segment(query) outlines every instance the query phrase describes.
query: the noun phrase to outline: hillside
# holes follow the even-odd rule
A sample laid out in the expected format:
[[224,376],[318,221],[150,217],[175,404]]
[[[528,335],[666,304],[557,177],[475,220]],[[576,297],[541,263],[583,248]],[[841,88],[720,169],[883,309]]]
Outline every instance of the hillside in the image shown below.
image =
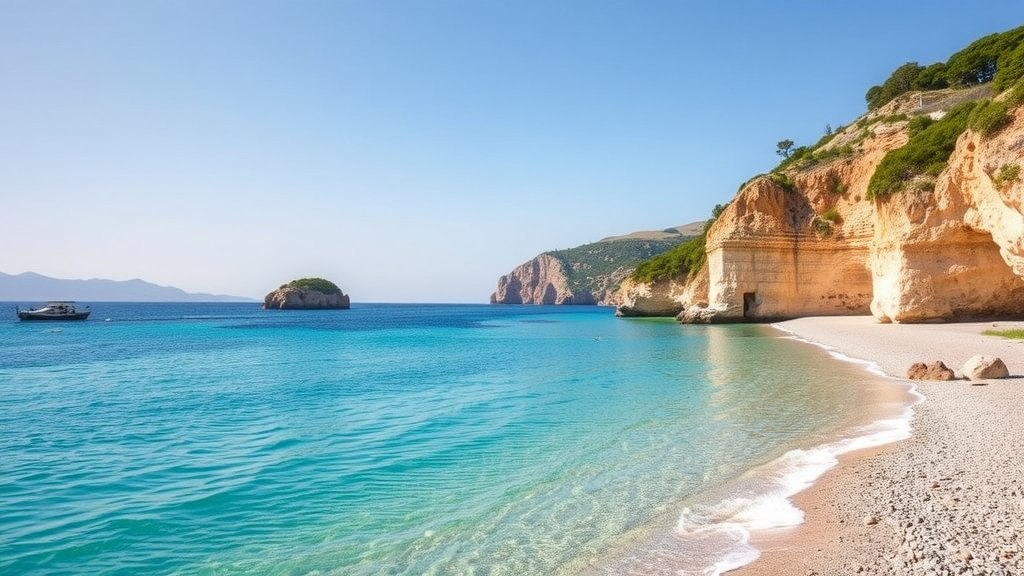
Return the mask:
[[528,304],[607,304],[609,296],[641,261],[669,250],[692,236],[704,226],[699,222],[658,231],[643,231],[604,239],[569,249],[548,251],[524,263],[499,279],[497,288],[491,297],[491,303]]
[[199,293],[189,293],[177,288],[157,285],[138,279],[123,281],[100,279],[81,280],[77,279],[57,279],[30,272],[14,275],[0,273],[0,301],[15,301],[32,302],[54,300],[59,300],[135,302],[204,302],[227,301],[254,301],[245,297]]
[[881,322],[917,322],[1024,316],[1024,221],[1021,174],[1024,152],[1024,27],[979,39],[944,62],[924,67],[912,62],[899,67],[884,84],[870,88],[865,96],[869,112],[849,125],[827,133],[815,145],[794,147],[791,141],[779,142],[780,166],[747,182],[708,229],[701,258],[690,259],[700,267],[668,277],[637,278],[626,282],[616,297],[623,315],[675,315],[688,322],[759,321],[809,315],[872,314]]

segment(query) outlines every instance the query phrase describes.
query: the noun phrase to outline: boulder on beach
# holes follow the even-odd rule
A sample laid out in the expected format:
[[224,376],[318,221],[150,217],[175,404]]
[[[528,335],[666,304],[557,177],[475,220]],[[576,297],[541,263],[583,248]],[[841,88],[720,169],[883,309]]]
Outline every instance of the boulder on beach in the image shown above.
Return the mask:
[[962,367],[962,374],[969,380],[1001,379],[1009,376],[1009,372],[1004,362],[998,357],[983,355],[978,354],[969,359]]
[[303,278],[295,280],[283,285],[265,297],[263,308],[268,309],[350,309],[350,298],[334,283],[321,278]]
[[907,378],[914,380],[953,380],[955,377],[954,371],[950,369],[941,361],[936,361],[928,364],[921,362],[914,363],[907,371]]

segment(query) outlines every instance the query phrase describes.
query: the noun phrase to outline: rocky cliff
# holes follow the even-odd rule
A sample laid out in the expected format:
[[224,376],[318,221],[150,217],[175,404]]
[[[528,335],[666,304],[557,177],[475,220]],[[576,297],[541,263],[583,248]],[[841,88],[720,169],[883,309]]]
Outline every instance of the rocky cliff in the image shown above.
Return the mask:
[[703,221],[660,231],[635,232],[627,235],[611,237],[570,249],[553,251],[542,254],[518,266],[508,274],[500,277],[495,291],[490,298],[491,304],[609,304],[612,294],[640,261],[668,250],[698,233],[703,225]]
[[970,127],[961,133],[942,171],[911,178],[903,190],[869,199],[869,186],[884,157],[909,143],[910,133],[931,120],[914,121],[919,117],[939,119],[960,100],[984,98],[990,93],[948,90],[903,96],[841,131],[802,161],[747,183],[707,232],[705,268],[689,278],[640,286],[626,282],[619,293],[621,313],[669,314],[678,309],[680,320],[691,322],[754,321],[810,315],[872,314],[882,322],[924,322],[1024,315],[1024,220],[1020,171],[1024,161],[1024,106],[1010,107],[1004,127],[985,136]]
[[317,278],[306,278],[293,281],[268,294],[265,298],[263,308],[268,309],[350,309],[350,298],[331,282]]
[[703,306],[707,307],[706,296],[708,289],[708,275],[707,268],[703,267],[692,277],[681,279],[663,279],[651,282],[639,282],[627,277],[612,298],[617,309],[616,316],[643,316],[666,317],[676,316],[685,311],[687,303],[698,303]]
[[1022,184],[1018,178],[1004,183],[998,177],[1004,167],[1024,165],[1024,107],[1012,112],[1012,123],[990,139],[970,130],[960,137],[947,169],[940,175],[933,190],[916,190],[890,197],[875,203],[875,224],[869,263],[873,274],[874,294],[870,311],[882,321],[912,322],[977,318],[1024,316],[1024,215],[1022,211]]
[[590,293],[574,294],[569,287],[565,268],[560,260],[548,254],[543,254],[518,266],[510,273],[499,278],[497,288],[490,298],[490,303],[518,304],[594,304],[595,301]]

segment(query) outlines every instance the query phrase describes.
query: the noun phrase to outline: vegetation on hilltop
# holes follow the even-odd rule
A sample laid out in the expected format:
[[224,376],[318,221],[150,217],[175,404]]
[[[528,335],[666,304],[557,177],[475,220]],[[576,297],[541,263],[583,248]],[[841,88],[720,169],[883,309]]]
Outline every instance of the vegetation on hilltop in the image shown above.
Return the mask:
[[949,84],[945,77],[946,67],[945,63],[937,63],[927,67],[921,66],[916,62],[907,62],[896,69],[882,85],[873,86],[865,93],[865,99],[869,110],[875,110],[903,94],[915,90],[929,90],[947,88]]
[[334,283],[322,278],[313,277],[311,278],[303,278],[294,280],[285,285],[282,285],[281,288],[289,287],[302,290],[302,289],[313,290],[326,294],[342,294],[341,289]]
[[568,249],[545,252],[562,262],[570,288],[574,291],[588,291],[597,296],[606,289],[615,287],[638,263],[669,250],[692,237],[680,234],[674,229],[668,229],[670,236],[662,239],[645,239],[623,238],[603,240]]
[[1005,127],[1011,123],[1010,111],[1024,103],[1024,78],[1020,78],[1016,83],[1008,96],[1000,100],[986,100],[980,103],[972,112],[968,122],[969,127],[986,138],[993,136]]
[[809,168],[820,163],[827,162],[836,158],[854,155],[854,149],[852,145],[836,146],[825,148],[826,144],[830,143],[845,127],[841,126],[833,130],[830,126],[826,126],[825,134],[812,146],[801,146],[794,148],[792,140],[784,140],[777,143],[777,153],[785,158],[772,170],[772,174],[778,174],[790,168]]
[[[1010,123],[1010,111],[1024,103],[1024,76],[1017,79],[1009,94],[999,100],[984,100],[977,102],[967,102],[952,109],[938,121],[926,116],[917,116],[910,119],[908,126],[909,141],[903,147],[889,152],[878,165],[868,185],[867,198],[879,198],[905,189],[910,182],[923,176],[935,177],[944,169],[960,135],[969,128],[985,138],[992,137]],[[931,184],[926,178],[919,183],[926,187]],[[1016,176],[1008,173],[1006,182]]]
[[864,96],[869,110],[878,109],[902,94],[916,90],[932,90],[950,87],[965,87],[994,81],[997,92],[1004,90],[1024,76],[1024,25],[1008,31],[989,35],[973,42],[965,48],[954,54],[946,61],[923,66],[915,62],[908,62],[898,67],[883,84],[870,87]]
[[1021,42],[1016,48],[1001,55],[997,63],[997,71],[993,80],[996,91],[1002,91],[1008,89],[1019,80],[1024,77],[1024,42]]
[[868,184],[867,195],[869,199],[882,197],[903,190],[909,182],[919,176],[937,176],[946,166],[959,136],[967,127],[969,116],[977,104],[972,101],[958,106],[946,114],[941,120],[914,122],[910,130],[911,136],[908,142],[903,147],[890,151],[878,165]]
[[642,262],[638,265],[630,277],[636,282],[652,282],[665,279],[687,277],[699,270],[706,260],[706,234],[702,234],[683,243],[669,251]]
[[639,263],[630,278],[637,282],[652,282],[665,279],[690,277],[700,270],[706,261],[706,236],[711,226],[724,210],[728,204],[717,204],[713,210],[711,218],[707,221],[701,234],[684,242],[664,253]]
[[[867,199],[881,198],[911,186],[927,189],[934,187],[934,179],[946,166],[960,136],[969,128],[988,138],[1009,124],[1011,110],[1024,104],[1024,25],[1013,29],[981,38],[953,55],[946,61],[924,66],[909,61],[897,68],[883,84],[870,87],[865,96],[870,113],[852,126],[833,128],[826,124],[825,133],[813,146],[797,146],[790,138],[777,141],[776,152],[783,160],[766,176],[789,192],[797,192],[792,171],[806,169],[826,161],[853,156],[863,140],[873,136],[872,125],[905,123],[909,140],[903,147],[890,151],[877,166],[868,186]],[[726,206],[717,205],[702,234],[638,264],[630,277],[637,283],[692,276],[706,263],[706,231]],[[871,113],[909,91],[947,90],[934,97],[928,107],[920,106],[912,113],[903,107],[886,113]],[[828,236],[843,219],[834,208],[814,217],[812,227],[820,236]],[[999,188],[1021,178],[1022,168],[1015,164],[1003,166],[992,179]],[[832,194],[844,194],[848,186],[833,174],[827,185]],[[985,100],[991,92],[981,85],[989,84],[1001,98]],[[740,192],[747,184],[764,174],[752,178],[740,186]],[[945,111],[943,115],[925,115],[935,111]],[[832,142],[841,133],[843,140]]]
[[[1009,110],[1024,102],[1024,38],[1024,25],[1010,30],[981,38],[954,54],[946,61],[923,66],[915,62],[908,62],[896,68],[885,82],[870,88],[865,95],[869,112],[876,110],[900,96],[912,91],[928,91],[949,88],[963,88],[991,82],[997,93],[1013,88],[1014,92],[1009,99],[983,102],[975,111],[965,128],[969,127],[987,137],[996,133],[1009,122]],[[792,140],[779,141],[777,153],[785,157],[773,171],[777,173],[792,168],[804,169],[835,158],[854,154],[854,145],[825,147],[843,128],[834,130],[826,129],[826,134],[815,145],[794,147]],[[856,125],[864,130],[864,137],[871,137],[867,129],[875,123],[891,124],[900,121],[910,120],[911,138],[922,126],[921,121],[903,114],[864,117]],[[917,143],[917,149],[904,152],[906,156],[920,156],[925,139]],[[946,147],[942,146],[931,151],[937,155]],[[904,174],[901,180],[910,180],[914,174]],[[930,163],[937,166],[939,161]]]

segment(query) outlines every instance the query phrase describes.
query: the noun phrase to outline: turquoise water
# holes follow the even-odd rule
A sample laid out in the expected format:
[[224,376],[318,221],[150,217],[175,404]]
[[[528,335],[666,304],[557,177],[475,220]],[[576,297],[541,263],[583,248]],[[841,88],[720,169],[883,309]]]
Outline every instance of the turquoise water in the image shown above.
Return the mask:
[[650,571],[654,565],[699,575],[737,543],[683,538],[686,514],[710,494],[757,489],[749,470],[777,460],[792,448],[817,446],[862,423],[866,389],[821,350],[784,339],[767,326],[682,326],[670,321],[617,319],[608,308],[427,305],[356,305],[349,311],[263,311],[250,304],[96,304],[90,321],[71,323],[17,323],[5,305],[0,334],[0,574],[151,574],[540,575]]

